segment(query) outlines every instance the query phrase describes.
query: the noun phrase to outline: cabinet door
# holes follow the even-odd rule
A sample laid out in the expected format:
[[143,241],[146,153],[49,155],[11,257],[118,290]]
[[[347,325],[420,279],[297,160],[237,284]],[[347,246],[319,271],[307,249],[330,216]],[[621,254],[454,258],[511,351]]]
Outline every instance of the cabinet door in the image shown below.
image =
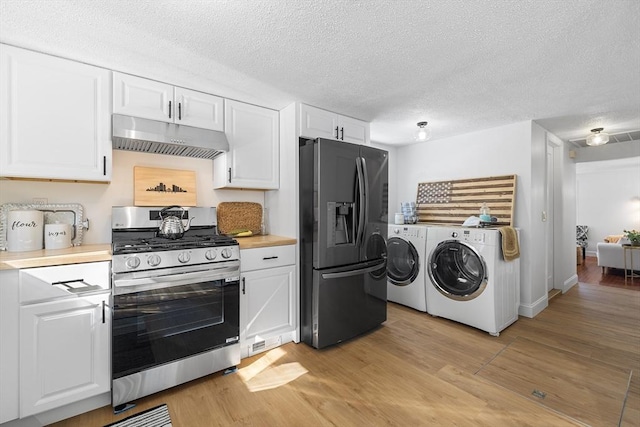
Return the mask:
[[152,80],[146,79],[131,75],[113,72],[113,113],[132,116],[167,122],[173,122],[176,109],[173,101],[174,91],[174,86]]
[[317,138],[319,137],[331,139],[338,139],[338,115],[334,113],[307,105],[301,104],[300,109],[300,137]]
[[279,123],[277,111],[235,101],[225,100],[225,132],[229,141],[230,148],[229,152],[217,157],[214,161],[214,188],[278,189],[279,185]]
[[92,181],[111,181],[111,72],[104,69],[0,44],[0,176],[13,177]]
[[348,142],[359,144],[369,144],[369,123],[348,117],[342,116],[338,116],[339,139]]
[[110,324],[109,293],[102,294],[23,306],[20,309],[20,329],[21,333],[20,348],[20,418],[55,408],[110,391]]
[[296,323],[295,319],[296,313],[295,309],[296,297],[294,286],[294,278],[295,266],[280,267],[253,271],[242,274],[240,309],[240,339],[243,346],[267,339],[282,332],[295,331]]
[[20,362],[19,353],[20,332],[19,327],[19,290],[18,269],[0,270],[0,315],[0,424],[19,418],[19,366]]
[[208,94],[179,87],[175,87],[174,98],[177,104],[175,118],[175,123],[196,127],[220,131],[224,131],[223,112],[223,98]]

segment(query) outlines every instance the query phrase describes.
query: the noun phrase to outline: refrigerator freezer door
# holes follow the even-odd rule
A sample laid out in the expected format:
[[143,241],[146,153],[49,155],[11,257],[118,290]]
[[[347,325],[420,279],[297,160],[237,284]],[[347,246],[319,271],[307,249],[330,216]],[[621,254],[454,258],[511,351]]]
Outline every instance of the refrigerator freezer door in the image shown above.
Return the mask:
[[310,298],[310,316],[302,319],[302,340],[316,348],[326,347],[354,337],[373,329],[386,320],[386,299],[387,295],[386,274],[378,274],[386,269],[384,261],[378,264],[370,263],[355,267],[351,270],[339,269],[313,270],[313,286]]
[[314,267],[319,269],[336,266],[354,264],[360,261],[360,251],[356,243],[359,213],[357,171],[357,163],[359,159],[359,146],[352,144],[329,140],[319,139],[316,144],[314,166],[314,192],[317,198],[316,218],[317,236],[314,242]]
[[[387,238],[388,228],[388,152],[366,146],[361,146],[361,160],[365,181],[365,202],[364,211],[366,212],[364,229],[363,242],[361,249],[360,261],[378,259],[386,254],[384,247]],[[384,255],[379,251],[384,250]]]

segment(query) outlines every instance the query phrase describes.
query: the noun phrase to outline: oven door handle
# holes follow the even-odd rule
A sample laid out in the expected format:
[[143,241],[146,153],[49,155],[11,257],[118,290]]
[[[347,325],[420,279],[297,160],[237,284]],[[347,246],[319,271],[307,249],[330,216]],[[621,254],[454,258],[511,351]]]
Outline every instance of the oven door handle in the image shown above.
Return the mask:
[[236,265],[213,270],[204,270],[193,272],[175,274],[161,275],[146,278],[126,279],[114,279],[114,295],[120,295],[138,292],[160,289],[189,284],[200,281],[208,281],[227,280],[225,281],[239,280],[239,269]]

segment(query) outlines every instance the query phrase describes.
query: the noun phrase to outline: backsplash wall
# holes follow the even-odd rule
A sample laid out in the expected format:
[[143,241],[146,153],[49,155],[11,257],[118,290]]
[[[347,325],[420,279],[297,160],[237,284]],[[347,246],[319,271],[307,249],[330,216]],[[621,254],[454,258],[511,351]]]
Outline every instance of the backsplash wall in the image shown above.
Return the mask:
[[198,206],[214,206],[223,201],[248,201],[264,204],[264,195],[263,191],[243,190],[213,190],[213,161],[206,159],[197,159],[127,151],[113,150],[113,171],[111,184],[52,182],[9,180],[0,180],[0,204],[11,203],[33,203],[33,198],[46,198],[48,203],[78,203],[83,206],[85,218],[90,219],[90,229],[85,231],[83,244],[111,243],[111,206],[133,206],[134,195],[133,166],[142,166],[172,169],[192,170],[196,171],[197,202]]

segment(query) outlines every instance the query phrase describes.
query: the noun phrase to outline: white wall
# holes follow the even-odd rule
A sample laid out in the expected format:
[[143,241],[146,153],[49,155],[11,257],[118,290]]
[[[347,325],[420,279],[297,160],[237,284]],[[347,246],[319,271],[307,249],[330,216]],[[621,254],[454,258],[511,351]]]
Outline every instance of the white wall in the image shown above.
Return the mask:
[[[520,229],[521,269],[521,303],[519,314],[533,318],[548,305],[545,271],[546,266],[544,254],[546,250],[547,242],[545,234],[546,225],[541,214],[547,207],[546,189],[547,183],[547,140],[555,137],[534,122],[527,121],[449,138],[400,147],[397,150],[396,184],[394,197],[397,201],[416,200],[417,183],[424,182],[516,174],[517,178],[514,219],[514,225]],[[569,147],[561,144],[554,159],[555,196],[562,202],[554,204],[554,212],[556,216],[554,232],[559,236],[557,246],[554,242],[554,286],[564,290],[576,282],[575,247],[575,210],[573,161],[569,157]]]
[[134,166],[143,166],[196,171],[197,201],[198,206],[215,206],[222,201],[249,201],[264,204],[264,193],[260,191],[236,190],[213,190],[213,164],[211,160],[114,150],[112,181],[108,184],[49,182],[13,180],[0,180],[0,203],[32,203],[34,198],[47,198],[49,203],[78,203],[83,206],[85,217],[90,219],[90,229],[84,233],[83,244],[111,243],[111,206],[132,206],[134,201],[134,193],[133,170]]
[[536,257],[532,256],[531,212],[532,162],[532,123],[528,121],[439,140],[434,140],[398,148],[396,199],[400,201],[416,200],[418,182],[424,182],[516,174],[517,178],[514,225],[520,228],[521,270],[521,300],[523,306],[530,306],[538,297],[541,291],[536,288],[544,285],[544,281],[535,282],[535,292],[532,276],[534,270],[532,264]]
[[576,164],[577,224],[589,226],[587,254],[595,257],[596,244],[603,241],[604,237],[611,234],[623,234],[624,229],[633,229],[640,230],[640,156],[625,159],[607,160]]

